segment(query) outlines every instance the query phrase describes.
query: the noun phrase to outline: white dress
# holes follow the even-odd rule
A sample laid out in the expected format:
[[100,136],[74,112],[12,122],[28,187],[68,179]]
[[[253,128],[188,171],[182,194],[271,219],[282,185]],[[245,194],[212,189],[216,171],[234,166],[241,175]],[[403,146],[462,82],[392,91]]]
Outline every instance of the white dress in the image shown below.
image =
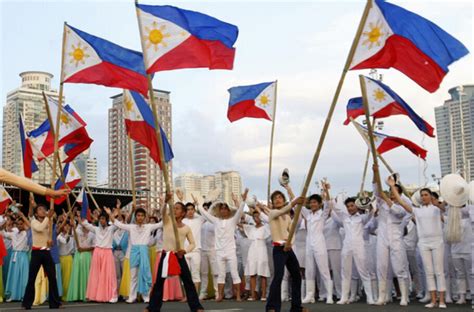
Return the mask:
[[257,275],[266,277],[270,277],[270,273],[267,250],[266,244],[266,240],[270,235],[270,230],[266,224],[258,228],[253,225],[244,225],[244,231],[246,235],[251,242],[245,267],[244,274],[246,276],[250,276]]

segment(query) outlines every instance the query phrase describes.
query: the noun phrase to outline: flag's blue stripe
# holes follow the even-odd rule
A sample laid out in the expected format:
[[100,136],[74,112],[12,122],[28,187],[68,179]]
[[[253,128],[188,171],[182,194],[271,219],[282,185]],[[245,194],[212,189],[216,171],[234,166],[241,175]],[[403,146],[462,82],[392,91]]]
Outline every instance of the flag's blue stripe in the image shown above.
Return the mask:
[[154,129],[155,129],[155,121],[154,123],[153,113],[150,106],[148,105],[142,95],[136,92],[129,90],[131,95],[133,99],[137,105],[138,109],[140,112],[143,118],[148,125]]
[[46,133],[50,131],[50,125],[48,119],[46,119],[38,128],[29,132],[29,136],[32,137],[39,137],[44,133]]
[[167,20],[177,25],[186,30],[194,36],[203,40],[219,41],[229,48],[232,48],[238,37],[238,27],[234,25],[221,21],[208,15],[197,12],[166,5],[167,6],[156,6],[139,4],[138,7],[143,11],[165,20]]
[[166,134],[162,128],[160,126],[160,130],[164,148],[164,152],[165,162],[169,162],[170,160],[174,158],[174,155],[171,147],[167,138]]
[[348,102],[347,106],[347,110],[355,110],[362,109],[363,107],[363,101],[362,97],[358,97],[354,98],[351,98]]
[[375,0],[382,12],[384,16],[394,33],[409,39],[413,43],[422,51],[433,60],[446,72],[448,72],[448,66],[470,52],[467,49],[462,43],[432,22],[414,13],[382,0]]
[[266,88],[274,82],[266,82],[260,84],[245,86],[239,86],[228,89],[229,94],[230,92],[229,106],[235,105],[237,103],[247,100],[253,100]]
[[[57,190],[64,186],[64,184],[61,179],[62,178],[58,178],[58,179],[55,184],[55,190]],[[69,163],[68,163],[64,166],[63,171],[63,175],[66,182],[66,180],[68,175],[69,167]]]
[[92,46],[98,55],[102,60],[130,70],[138,73],[142,75],[146,76],[146,74],[144,66],[142,53],[125,48],[106,40],[92,35],[82,31],[69,25],[68,25],[71,29],[75,31],[79,37],[80,37]]
[[87,211],[89,208],[88,200],[87,195],[87,194],[84,190],[83,192],[83,200],[81,208],[81,218],[84,219],[87,217]]
[[421,131],[426,132],[427,132],[427,129],[425,121],[406,103],[403,99],[388,86],[379,81],[366,77],[369,79],[380,86],[383,90],[389,94],[408,114],[408,116],[416,125]]

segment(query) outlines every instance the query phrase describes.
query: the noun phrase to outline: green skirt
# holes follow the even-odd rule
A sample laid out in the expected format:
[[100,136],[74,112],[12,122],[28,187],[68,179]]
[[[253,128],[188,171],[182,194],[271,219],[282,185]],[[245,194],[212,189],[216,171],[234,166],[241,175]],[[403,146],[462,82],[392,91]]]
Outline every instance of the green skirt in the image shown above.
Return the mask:
[[88,252],[76,252],[73,259],[72,271],[70,277],[70,279],[67,296],[67,301],[86,301],[86,293],[88,280],[89,276],[89,272],[91,261],[91,252],[87,251]]

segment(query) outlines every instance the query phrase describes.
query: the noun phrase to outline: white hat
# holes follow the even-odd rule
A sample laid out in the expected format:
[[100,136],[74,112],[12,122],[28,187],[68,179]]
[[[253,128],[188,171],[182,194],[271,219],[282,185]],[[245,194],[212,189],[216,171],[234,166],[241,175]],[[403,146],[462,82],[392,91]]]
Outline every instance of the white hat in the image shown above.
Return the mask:
[[420,190],[416,190],[412,195],[411,198],[411,200],[414,206],[420,207],[422,204]]
[[366,197],[360,197],[356,199],[355,204],[359,209],[368,210],[372,207],[372,204],[375,200],[375,196],[370,197],[368,196]]
[[460,207],[464,206],[467,202],[469,198],[469,186],[465,179],[458,174],[448,174],[441,179],[440,186],[440,191],[441,195],[448,204],[455,207]]
[[215,188],[215,189],[210,190],[205,198],[206,202],[212,202],[217,200],[221,192],[219,189]]
[[279,182],[282,187],[283,187],[287,186],[290,182],[289,171],[287,168],[285,168],[282,173],[282,174],[279,179]]
[[[216,217],[220,218],[219,211],[222,203],[223,204],[227,204],[224,202],[220,202],[219,204],[213,205],[212,209],[210,212],[210,214]],[[238,210],[234,207],[227,205],[228,206],[230,211],[230,215],[231,217],[234,216],[237,211]]]
[[246,203],[248,207],[252,207],[252,208],[256,206],[257,202],[257,198],[254,194],[253,196],[251,196],[247,198]]
[[385,182],[388,186],[390,186],[388,182],[388,178],[392,177],[394,179],[395,183],[396,184],[400,184],[400,177],[399,173],[394,173],[390,175]]
[[469,184],[469,193],[470,201],[473,202],[474,202],[474,181],[471,181]]

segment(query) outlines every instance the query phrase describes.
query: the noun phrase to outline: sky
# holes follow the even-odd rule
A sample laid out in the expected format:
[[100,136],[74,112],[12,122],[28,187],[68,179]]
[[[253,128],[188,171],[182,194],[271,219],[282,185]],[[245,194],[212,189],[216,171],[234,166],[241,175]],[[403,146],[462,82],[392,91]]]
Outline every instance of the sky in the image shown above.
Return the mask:
[[[199,69],[158,72],[153,81],[154,88],[171,91],[174,154],[173,175],[188,172],[211,174],[217,171],[236,170],[241,173],[244,185],[260,198],[266,197],[271,122],[261,119],[244,119],[231,124],[227,119],[228,88],[278,79],[278,95],[273,158],[272,189],[279,187],[277,178],[284,168],[289,168],[293,187],[297,193],[301,190],[320,136],[321,130],[365,4],[361,1],[170,1],[165,3],[202,12],[238,26],[239,32],[234,70],[230,71]],[[0,95],[4,106],[7,93],[21,85],[19,73],[30,70],[46,71],[54,74],[53,87],[58,89],[59,81],[62,27],[64,21],[75,27],[128,48],[141,50],[133,1],[36,1],[0,0],[1,27],[0,66]],[[310,188],[314,192],[318,180],[327,177],[335,191],[356,194],[360,185],[367,147],[353,127],[342,125],[345,118],[345,105],[350,97],[360,96],[358,74],[368,74],[368,70],[351,72],[347,75]],[[99,160],[99,181],[107,180],[108,144],[107,113],[112,104],[110,97],[122,91],[117,89],[85,84],[66,84],[64,90],[66,101],[87,121],[89,133],[94,140],[90,154]],[[452,65],[439,90],[434,93],[428,93],[404,75],[395,70],[379,70],[385,82],[435,128],[434,108],[449,98],[448,89],[459,85],[474,83],[474,59],[470,54]],[[440,175],[437,139],[426,137],[405,117],[398,116],[384,120],[384,133],[409,139],[429,150],[426,164],[402,148],[387,153],[385,157],[390,165],[399,172],[405,184],[419,184],[432,183],[431,174]],[[466,45],[469,50],[474,52],[474,7],[472,1],[393,0],[392,2],[430,19]],[[164,1],[148,0],[139,3],[164,5]],[[383,169],[382,177],[388,173]]]

